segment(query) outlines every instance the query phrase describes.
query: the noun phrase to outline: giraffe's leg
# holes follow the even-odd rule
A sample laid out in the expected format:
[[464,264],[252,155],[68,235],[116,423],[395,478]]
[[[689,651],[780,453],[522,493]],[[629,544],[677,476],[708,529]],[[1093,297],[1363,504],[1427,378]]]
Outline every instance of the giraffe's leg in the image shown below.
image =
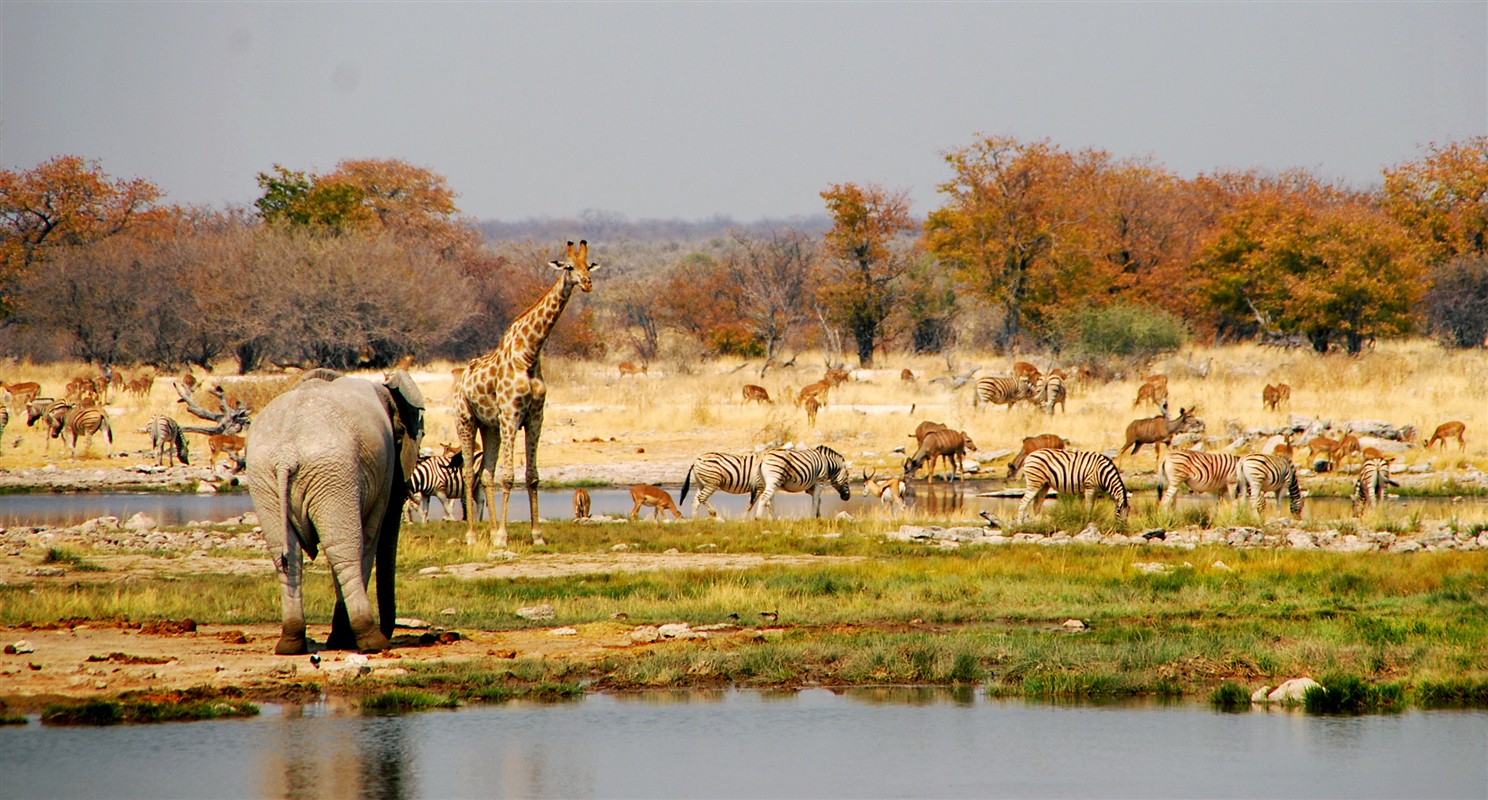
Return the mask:
[[[465,489],[463,498],[466,510],[473,506],[476,483],[474,477],[478,470],[485,471],[484,461],[479,466],[475,462],[474,457],[476,450],[475,441],[477,434],[477,423],[469,417],[467,409],[462,408],[458,414],[457,427],[463,461],[461,471]],[[474,547],[477,543],[474,520],[467,512],[466,517],[467,524],[466,539],[467,547]],[[486,460],[491,457],[491,451],[488,445],[485,455]]]
[[[509,501],[514,482],[514,457],[513,448],[515,433],[515,425],[508,419],[503,419],[499,424],[498,439],[506,444],[499,454],[500,460],[500,468],[501,500],[499,514],[492,512],[492,524],[491,543],[493,548],[505,548],[508,543],[507,521],[509,508]],[[487,495],[494,504],[495,462],[491,462],[493,469]],[[487,452],[490,459],[491,448],[488,443]]]
[[543,421],[543,405],[538,401],[529,411],[525,420],[526,446],[526,485],[530,508],[532,544],[538,546],[546,544],[540,532],[539,501],[538,488],[539,480],[537,460],[537,454]]

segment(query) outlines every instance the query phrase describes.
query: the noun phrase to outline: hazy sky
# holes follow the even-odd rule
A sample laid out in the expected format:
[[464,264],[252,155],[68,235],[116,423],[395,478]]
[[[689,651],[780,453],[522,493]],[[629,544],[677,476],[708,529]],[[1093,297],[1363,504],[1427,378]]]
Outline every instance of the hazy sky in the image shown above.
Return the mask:
[[1311,168],[1362,187],[1377,184],[1381,167],[1420,157],[1419,145],[1488,134],[1488,3],[450,3],[34,3],[2,0],[0,15],[0,167],[25,170],[59,153],[95,158],[115,177],[144,177],[163,187],[170,202],[219,206],[250,203],[258,195],[254,177],[275,165],[326,172],[346,158],[398,158],[445,175],[467,215],[508,220],[602,209],[637,219],[811,215],[824,210],[818,194],[831,182],[876,182],[910,191],[919,215],[940,205],[935,185],[950,178],[941,154],[989,133],[1152,158],[1185,176],[1225,167]]

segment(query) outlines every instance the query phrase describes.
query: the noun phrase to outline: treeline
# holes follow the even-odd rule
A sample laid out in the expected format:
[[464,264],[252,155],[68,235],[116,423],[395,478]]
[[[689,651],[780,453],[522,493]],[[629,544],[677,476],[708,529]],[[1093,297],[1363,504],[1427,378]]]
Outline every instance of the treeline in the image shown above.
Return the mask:
[[1488,333],[1488,136],[1426,148],[1416,161],[1384,169],[1379,189],[1358,191],[1303,172],[1226,171],[1184,179],[1149,161],[1120,160],[1098,150],[1067,151],[1049,142],[986,137],[944,155],[952,173],[928,215],[913,214],[904,191],[847,182],[824,187],[821,217],[755,222],[630,220],[615,212],[585,211],[576,218],[477,223],[461,215],[444,177],[397,160],[351,160],[322,175],[274,167],[257,177],[263,194],[249,210],[170,206],[149,181],[111,179],[98,163],[64,155],[25,171],[0,171],[0,352],[44,361],[73,355],[99,364],[211,365],[231,361],[242,371],[278,366],[384,367],[405,355],[462,360],[495,347],[507,325],[557,277],[545,266],[569,239],[587,238],[604,269],[594,293],[576,297],[547,347],[550,353],[685,362],[710,353],[773,358],[811,346],[866,365],[890,349],[936,352],[957,344],[999,348],[1046,348],[1075,355],[1150,354],[1195,335],[1222,340],[1256,339],[1356,352],[1375,337],[1427,332],[1455,347],[1482,346]]

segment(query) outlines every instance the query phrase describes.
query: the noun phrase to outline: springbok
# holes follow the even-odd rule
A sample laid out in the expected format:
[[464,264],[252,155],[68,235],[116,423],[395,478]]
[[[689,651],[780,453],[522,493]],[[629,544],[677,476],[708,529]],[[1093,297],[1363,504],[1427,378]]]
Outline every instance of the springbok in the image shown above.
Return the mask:
[[580,487],[575,489],[573,499],[574,514],[576,520],[586,520],[590,518],[591,502],[591,496],[584,488]]
[[751,384],[745,384],[742,388],[743,403],[747,403],[753,401],[761,403],[773,403],[766,389],[762,386]]
[[620,377],[648,374],[648,366],[644,364],[638,366],[631,362],[621,362],[618,367]]
[[883,507],[887,508],[892,512],[905,509],[904,497],[909,493],[909,483],[901,476],[893,477],[883,480],[876,480],[876,468],[871,475],[864,472],[863,478],[864,488],[864,497],[876,497]]
[[1455,438],[1459,441],[1459,449],[1465,450],[1465,423],[1458,421],[1449,421],[1438,426],[1426,444],[1424,449],[1430,449],[1437,441],[1441,442],[1444,451],[1448,439]]

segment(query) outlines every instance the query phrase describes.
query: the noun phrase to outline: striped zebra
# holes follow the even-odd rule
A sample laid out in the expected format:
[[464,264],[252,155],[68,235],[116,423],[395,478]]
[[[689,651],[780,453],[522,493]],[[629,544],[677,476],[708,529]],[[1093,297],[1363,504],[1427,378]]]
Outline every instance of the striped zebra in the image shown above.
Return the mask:
[[93,438],[100,430],[105,432],[109,443],[108,454],[112,457],[112,431],[106,412],[98,406],[74,407],[58,416],[55,404],[48,415],[51,424],[50,437],[60,439],[65,432],[71,439],[70,445],[72,458],[77,459],[76,447],[79,436],[85,436],[85,453],[91,446]]
[[843,455],[824,445],[806,450],[768,450],[761,456],[759,470],[763,483],[763,489],[753,509],[757,518],[767,511],[773,519],[773,497],[777,491],[794,492],[809,492],[813,497],[813,517],[820,518],[821,484],[828,481],[837,491],[842,501],[848,501],[851,496],[847,467]]
[[978,380],[975,385],[974,406],[984,402],[990,405],[1006,404],[1010,411],[1017,402],[1025,400],[1032,401],[1036,400],[1036,393],[1026,374],[1013,377],[989,377]]
[[180,425],[172,418],[162,415],[154,415],[150,419],[143,431],[150,436],[152,449],[157,456],[157,466],[161,466],[168,456],[172,467],[177,459],[183,465],[189,465],[189,453],[187,443]]
[[1236,468],[1240,457],[1228,454],[1170,449],[1162,458],[1158,467],[1157,484],[1160,506],[1165,505],[1171,508],[1175,504],[1179,488],[1186,485],[1192,492],[1202,494],[1212,493],[1222,496],[1226,493],[1230,485],[1237,482]]
[[690,489],[693,476],[697,475],[698,491],[691,509],[691,516],[695,519],[699,503],[709,510],[711,517],[719,517],[718,510],[707,501],[717,491],[733,494],[749,494],[749,506],[745,513],[746,518],[753,509],[760,494],[763,490],[763,480],[760,473],[760,454],[751,453],[738,455],[718,452],[708,452],[697,457],[687,472],[678,502],[683,504]]
[[59,424],[66,413],[74,408],[74,402],[67,400],[58,400],[50,398],[38,398],[27,404],[27,427],[32,427],[39,421],[45,420],[45,427],[48,433],[44,438],[44,453],[49,452],[50,440],[56,436],[52,431],[53,427]]
[[[440,501],[446,519],[454,519],[452,508],[454,500],[461,501],[462,517],[465,513],[464,502],[463,455],[457,451],[452,454],[434,455],[420,459],[408,481],[409,499],[417,498],[422,522],[428,522],[430,499],[437,497]],[[476,504],[478,512],[484,506],[482,494],[477,490]],[[483,455],[483,450],[476,450],[475,460],[478,464]]]
[[3,436],[4,430],[8,423],[10,414],[9,410],[5,404],[0,403],[0,448],[3,448]]
[[1284,492],[1288,495],[1290,512],[1294,518],[1301,518],[1302,497],[1295,466],[1288,456],[1252,454],[1240,458],[1236,468],[1237,481],[1237,500],[1248,495],[1258,516],[1264,512],[1266,494],[1275,492],[1279,506]]
[[1092,504],[1098,490],[1104,492],[1116,502],[1116,519],[1124,521],[1129,510],[1129,496],[1118,469],[1110,458],[1100,453],[1070,450],[1044,449],[1033,451],[1026,456],[1021,468],[1025,477],[1026,492],[1019,507],[1017,518],[1019,522],[1024,521],[1029,507],[1036,504],[1040,509],[1050,488],[1062,494],[1083,494],[1086,504]]
[[1364,460],[1354,488],[1352,509],[1355,516],[1362,514],[1365,505],[1376,506],[1382,504],[1386,486],[1400,486],[1390,478],[1391,459],[1377,457]]
[[1041,407],[1046,413],[1052,416],[1056,405],[1063,411],[1067,412],[1065,407],[1067,392],[1064,375],[1052,371],[1049,375],[1043,377],[1037,388],[1038,399]]

